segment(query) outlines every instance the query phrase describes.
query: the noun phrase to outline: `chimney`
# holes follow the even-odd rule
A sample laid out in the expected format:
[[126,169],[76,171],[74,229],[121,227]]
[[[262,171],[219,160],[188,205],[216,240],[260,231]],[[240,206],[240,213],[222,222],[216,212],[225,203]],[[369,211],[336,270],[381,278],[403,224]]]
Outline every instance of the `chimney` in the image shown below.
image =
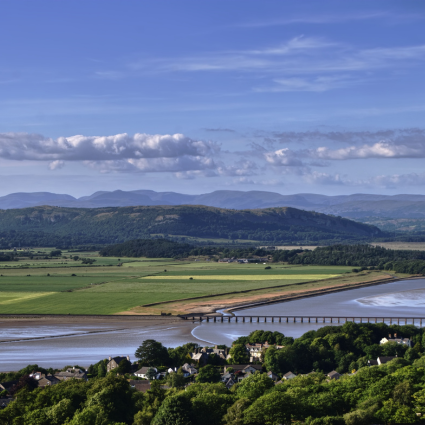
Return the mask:
[[127,355],[127,360],[130,361],[130,357],[131,356]]
[[218,345],[213,346],[216,348],[214,349],[218,349]]
[[112,359],[110,355],[109,357],[109,361],[113,360]]

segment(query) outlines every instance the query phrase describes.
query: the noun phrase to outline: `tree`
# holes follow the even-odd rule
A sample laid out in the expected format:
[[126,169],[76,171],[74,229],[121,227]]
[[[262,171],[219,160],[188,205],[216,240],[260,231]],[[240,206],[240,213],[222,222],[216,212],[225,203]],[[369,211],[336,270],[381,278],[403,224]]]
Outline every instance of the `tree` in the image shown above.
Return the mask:
[[247,398],[253,401],[257,399],[263,395],[266,391],[274,386],[274,382],[265,374],[261,374],[257,371],[256,373],[242,380],[238,385],[236,392],[239,397]]
[[121,360],[118,366],[119,367],[114,370],[116,373],[123,374],[130,373],[131,371],[131,365],[130,361],[125,358],[126,359]]
[[196,377],[196,382],[203,383],[207,383],[207,382],[211,383],[218,382],[220,379],[220,374],[218,370],[214,367],[211,365],[205,365],[207,366],[201,368],[199,371],[198,375]]
[[159,409],[152,422],[152,425],[192,425],[192,422],[189,413],[191,409],[191,404],[184,395],[167,397]]
[[140,362],[148,366],[161,365],[166,364],[169,358],[167,349],[159,342],[152,339],[148,339],[143,342],[141,346],[136,350],[135,354],[136,358],[140,359]]
[[97,376],[100,377],[105,377],[106,375],[106,368],[104,363],[103,361],[99,363]]
[[238,364],[243,364],[247,362],[248,360],[248,356],[245,345],[239,344],[234,344],[230,350],[229,354],[230,354],[233,363]]
[[167,383],[170,387],[177,388],[183,388],[186,382],[183,374],[176,372],[178,373],[172,372],[174,373],[170,373],[167,378]]
[[280,392],[272,392],[261,397],[252,404],[244,413],[244,424],[252,424],[277,425],[291,422],[291,397],[284,393]]
[[241,398],[235,402],[232,406],[228,408],[226,415],[223,418],[226,424],[231,425],[243,425],[244,415],[245,410],[250,406],[251,402],[250,400],[245,398]]
[[28,375],[23,375],[19,380],[10,390],[9,392],[13,395],[15,394],[22,389],[25,388],[30,391],[31,391],[38,387],[38,384],[36,380]]
[[146,373],[146,376],[148,380],[152,380],[156,378],[157,374],[157,373],[154,368],[150,367],[150,369],[149,367]]

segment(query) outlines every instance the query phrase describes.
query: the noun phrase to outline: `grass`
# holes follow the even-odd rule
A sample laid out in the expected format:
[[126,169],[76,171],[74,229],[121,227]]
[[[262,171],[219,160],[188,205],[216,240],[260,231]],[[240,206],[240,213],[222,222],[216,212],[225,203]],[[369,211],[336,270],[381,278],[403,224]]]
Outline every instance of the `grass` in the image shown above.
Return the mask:
[[[276,264],[271,264],[271,269],[266,270],[263,264],[218,263],[211,261],[184,261],[168,259],[101,258],[95,253],[64,253],[63,255],[95,258],[96,262],[92,265],[88,266],[68,258],[64,259],[47,260],[42,258],[0,264],[0,313],[61,314],[112,314],[138,310],[143,311],[142,305],[178,300],[184,304],[188,298],[214,296],[232,298],[232,293],[243,291],[256,291],[263,293],[278,291],[284,287],[303,282],[321,281],[338,276],[351,276],[344,273],[351,271],[351,267],[308,266]],[[321,283],[310,283],[317,286]]]

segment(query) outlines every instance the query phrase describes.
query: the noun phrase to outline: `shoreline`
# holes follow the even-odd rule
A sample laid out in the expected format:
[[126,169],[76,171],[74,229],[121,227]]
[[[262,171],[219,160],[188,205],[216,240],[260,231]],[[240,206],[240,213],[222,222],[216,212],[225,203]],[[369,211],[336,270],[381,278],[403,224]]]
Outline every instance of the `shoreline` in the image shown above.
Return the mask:
[[283,295],[278,297],[248,304],[240,304],[238,303],[228,308],[221,310],[227,313],[233,315],[233,311],[235,311],[257,307],[264,305],[276,304],[307,298],[341,292],[365,287],[374,286],[406,280],[414,280],[424,278],[424,276],[413,276],[405,278],[400,278],[396,277],[383,279],[378,281],[357,283],[358,284],[352,284],[348,286],[341,286],[330,288],[326,288],[310,291],[300,294]]

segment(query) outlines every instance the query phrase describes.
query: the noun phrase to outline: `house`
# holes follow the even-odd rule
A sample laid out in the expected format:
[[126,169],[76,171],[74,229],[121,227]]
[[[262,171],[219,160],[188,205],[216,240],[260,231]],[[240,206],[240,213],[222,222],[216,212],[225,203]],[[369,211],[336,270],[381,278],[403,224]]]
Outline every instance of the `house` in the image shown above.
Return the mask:
[[60,379],[56,378],[54,375],[48,374],[43,374],[40,372],[34,372],[28,376],[34,378],[37,382],[39,388],[44,388],[47,386],[51,386],[56,384],[60,382]]
[[396,356],[383,356],[379,357],[375,360],[368,360],[368,365],[371,366],[384,364],[398,357]]
[[154,378],[152,379],[158,379],[158,371],[156,368],[152,367],[143,367],[135,372],[134,371],[134,375],[140,378],[148,379],[146,375],[146,374],[149,369],[153,369],[154,370],[156,374]]
[[18,383],[19,382],[15,380],[15,381],[4,382],[0,383],[0,391],[1,391],[5,390],[9,392],[9,391],[14,385]]
[[136,390],[141,392],[145,392],[148,390],[150,390],[151,386],[150,382],[145,380],[144,381],[140,380],[130,380],[129,384],[130,384],[131,387],[136,389]]
[[384,364],[388,362],[397,358],[397,356],[380,356],[382,357],[378,357],[377,360],[378,365]]
[[207,347],[200,347],[196,348],[194,352],[191,355],[191,359],[197,362],[201,366],[205,365],[208,361],[209,356],[213,354],[223,360],[227,360],[229,357],[229,349],[219,349],[217,345],[213,348]]
[[260,365],[248,365],[244,364],[246,365],[226,365],[224,368],[224,372],[225,372],[230,368],[231,368],[235,371],[233,372],[241,372],[245,374],[248,372],[254,373],[257,371],[262,371],[262,366]]
[[87,381],[87,373],[84,371],[80,369],[73,367],[74,368],[69,368],[65,371],[60,372],[55,374],[54,377],[61,381],[72,379],[84,380]]
[[118,367],[121,361],[125,359],[126,359],[129,361],[130,361],[130,357],[128,355],[127,357],[121,356],[113,357],[113,359],[110,355],[107,365],[107,372],[109,372]]
[[263,351],[267,350],[268,348],[273,347],[277,349],[281,349],[285,347],[283,346],[270,344],[269,345],[267,341],[263,344],[261,343],[249,344],[245,345],[246,349],[252,360],[250,361],[256,360],[261,358]]
[[198,372],[198,370],[193,366],[195,365],[190,365],[187,363],[182,366],[182,370],[185,378],[186,377],[199,373]]
[[226,388],[229,389],[234,385],[235,385],[236,382],[232,379],[234,378],[229,378],[225,383]]
[[412,345],[412,341],[408,338],[397,338],[397,334],[395,332],[394,337],[393,339],[391,336],[391,334],[390,333],[388,338],[385,338],[385,337],[381,339],[380,344],[381,345],[385,344],[389,342],[393,342],[399,344],[408,346],[410,348]]
[[208,360],[208,356],[207,354],[203,352],[199,352],[199,353],[196,352],[191,354],[191,359],[197,362],[198,362],[199,365],[202,366],[206,364]]
[[225,383],[226,382],[230,379],[234,377],[233,376],[232,373],[227,372],[227,373],[222,374],[221,377],[221,382]]
[[277,382],[279,379],[280,378],[271,371],[269,371],[268,373],[267,371],[267,376],[275,382]]
[[287,380],[295,378],[298,375],[296,375],[290,371],[288,372],[287,373],[283,375],[283,379]]
[[340,379],[341,375],[339,373],[335,371],[331,371],[331,372],[327,374],[328,377],[331,381],[332,379],[336,380]]

